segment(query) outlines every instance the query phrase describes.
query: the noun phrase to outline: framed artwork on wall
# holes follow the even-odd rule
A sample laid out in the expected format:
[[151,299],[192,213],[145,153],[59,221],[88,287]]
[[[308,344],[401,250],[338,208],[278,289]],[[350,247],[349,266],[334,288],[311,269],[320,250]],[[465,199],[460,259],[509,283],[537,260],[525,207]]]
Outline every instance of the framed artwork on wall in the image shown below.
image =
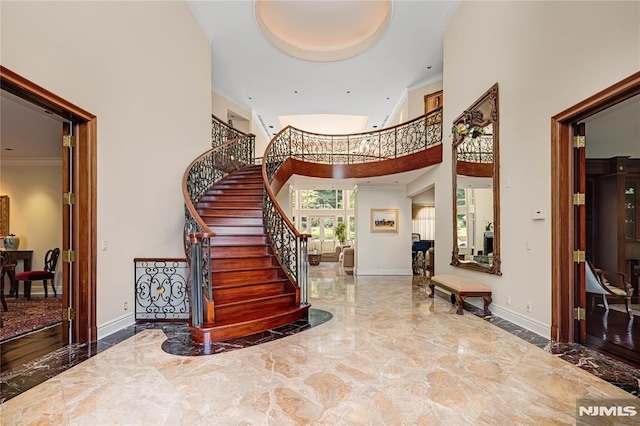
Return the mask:
[[381,233],[398,232],[398,209],[371,209],[371,233]]
[[425,114],[427,114],[432,111],[440,107],[442,107],[443,103],[443,90],[436,92],[424,96]]

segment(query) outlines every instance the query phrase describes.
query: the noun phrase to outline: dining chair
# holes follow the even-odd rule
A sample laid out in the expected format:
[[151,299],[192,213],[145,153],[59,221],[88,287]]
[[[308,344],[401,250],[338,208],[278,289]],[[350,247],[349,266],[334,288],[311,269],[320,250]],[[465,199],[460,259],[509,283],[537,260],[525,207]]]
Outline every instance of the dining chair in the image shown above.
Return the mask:
[[54,278],[58,259],[60,252],[59,248],[48,250],[45,256],[44,270],[28,271],[15,274],[16,289],[15,290],[17,298],[18,294],[19,281],[24,281],[24,294],[26,298],[30,299],[31,293],[31,281],[43,281],[44,290],[45,294],[45,298],[48,297],[48,292],[47,285],[49,280],[51,280],[51,285],[55,296],[57,297]]

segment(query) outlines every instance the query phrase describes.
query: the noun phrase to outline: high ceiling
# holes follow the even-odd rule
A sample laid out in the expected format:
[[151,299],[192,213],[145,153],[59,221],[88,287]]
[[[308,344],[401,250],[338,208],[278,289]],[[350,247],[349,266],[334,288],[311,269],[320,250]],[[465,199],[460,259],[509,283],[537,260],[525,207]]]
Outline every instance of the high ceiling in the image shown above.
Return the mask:
[[242,1],[203,1],[189,0],[189,5],[212,44],[212,83],[214,91],[242,107],[256,113],[266,135],[272,135],[288,123],[297,124],[296,120],[283,121],[279,117],[312,114],[331,114],[350,115],[355,117],[353,126],[332,131],[332,118],[316,118],[314,127],[303,130],[330,133],[358,132],[384,127],[407,89],[429,80],[438,81],[442,75],[443,30],[459,1],[275,1],[258,0]]

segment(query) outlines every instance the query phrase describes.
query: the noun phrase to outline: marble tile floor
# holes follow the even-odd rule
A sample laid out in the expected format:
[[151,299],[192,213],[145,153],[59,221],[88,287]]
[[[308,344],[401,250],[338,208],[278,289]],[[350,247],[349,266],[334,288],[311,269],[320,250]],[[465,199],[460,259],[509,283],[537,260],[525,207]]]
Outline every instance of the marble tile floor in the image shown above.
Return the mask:
[[[209,356],[176,356],[161,348],[169,340],[163,329],[138,327],[90,346],[96,351],[77,364],[0,405],[0,425],[44,424],[93,425],[137,424],[143,425],[330,424],[449,424],[453,425],[576,424],[577,400],[590,397],[598,401],[620,400],[640,408],[640,399],[545,350],[545,339],[523,333],[519,337],[510,332],[508,324],[494,317],[483,318],[467,313],[459,317],[447,297],[429,299],[424,288],[412,277],[356,277],[343,275],[335,266],[311,268],[309,295],[313,308],[332,313],[332,320],[283,338]],[[618,424],[637,424],[638,418],[619,418]]]

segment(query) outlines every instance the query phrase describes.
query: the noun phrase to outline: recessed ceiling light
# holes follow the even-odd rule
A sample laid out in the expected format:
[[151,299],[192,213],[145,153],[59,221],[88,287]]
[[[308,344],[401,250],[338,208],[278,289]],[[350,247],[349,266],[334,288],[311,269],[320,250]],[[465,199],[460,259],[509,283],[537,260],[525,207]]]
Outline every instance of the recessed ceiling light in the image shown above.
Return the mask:
[[297,89],[295,92],[294,90],[294,94],[297,94],[298,93]]
[[433,67],[431,66],[427,66],[427,69],[431,69]]
[[348,94],[352,93],[350,91],[346,91],[347,95]]
[[249,100],[252,100],[252,97],[248,97]]
[[375,128],[379,127],[376,125],[371,126],[374,128]]
[[5,148],[6,151],[14,151],[14,149],[12,148]]
[[272,125],[270,125],[269,128],[274,128],[274,126]]
[[51,111],[47,110],[43,111],[47,114],[52,115],[53,113]]
[[385,98],[388,100],[391,98],[389,97]]

